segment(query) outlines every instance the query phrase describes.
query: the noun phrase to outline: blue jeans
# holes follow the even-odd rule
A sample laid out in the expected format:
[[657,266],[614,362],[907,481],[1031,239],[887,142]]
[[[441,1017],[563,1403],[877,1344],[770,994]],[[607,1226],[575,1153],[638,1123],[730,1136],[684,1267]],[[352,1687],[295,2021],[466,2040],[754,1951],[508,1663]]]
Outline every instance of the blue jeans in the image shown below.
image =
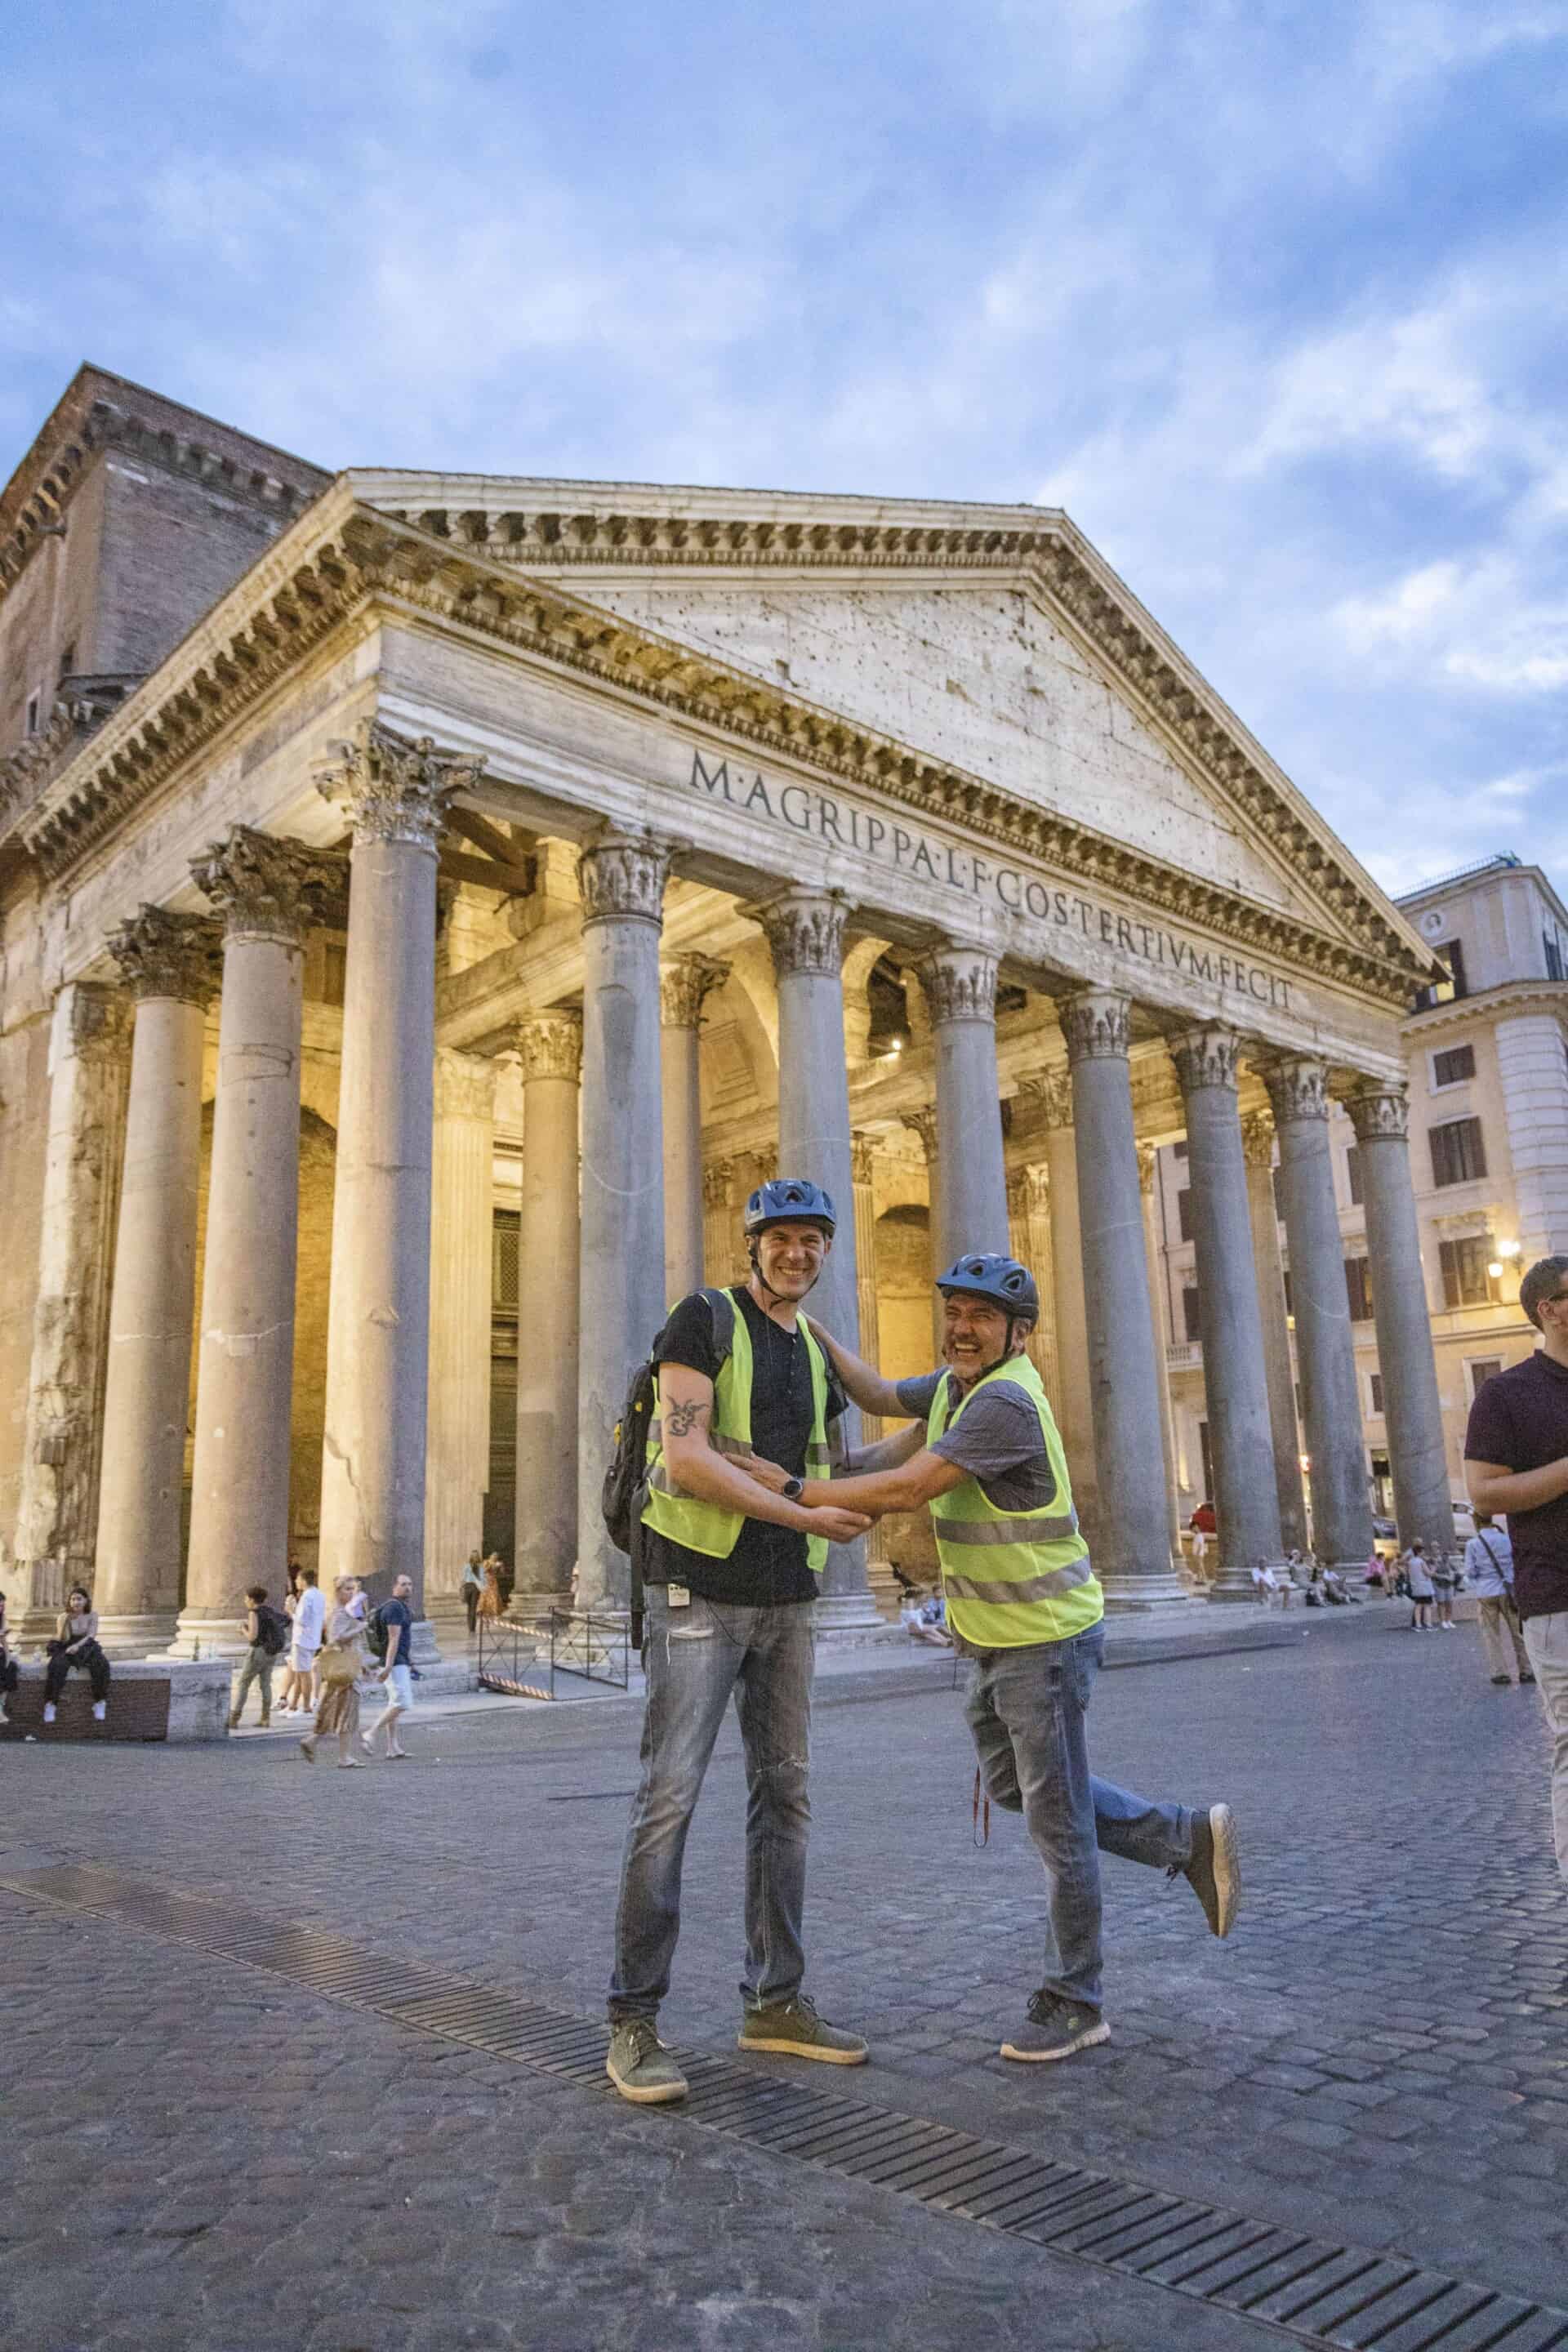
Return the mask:
[[1099,1850],[1157,1867],[1181,1866],[1192,1858],[1192,1812],[1176,1804],[1152,1801],[1093,1777],[1089,1770],[1085,1717],[1103,1648],[1103,1626],[1099,1624],[1068,1640],[976,1653],[966,1712],[990,1796],[1000,1807],[1021,1812],[1048,1874],[1047,1930],[1041,1989],[1099,2008],[1101,2001],[1101,1906]]
[[687,1836],[716,1738],[732,1694],[742,1732],[748,1784],[745,1901],[746,1972],[740,1990],[748,2006],[786,2000],[798,1990],[805,1971],[802,1929],[810,1810],[807,1790],[814,1612],[809,1604],[750,1607],[712,1603],[694,1595],[689,1607],[670,1610],[663,1586],[647,1591],[646,1706],[639,1788],[634,1800],[623,1864],[608,2011],[611,2021],[655,2017],[668,1989],[679,1932],[681,1869]]

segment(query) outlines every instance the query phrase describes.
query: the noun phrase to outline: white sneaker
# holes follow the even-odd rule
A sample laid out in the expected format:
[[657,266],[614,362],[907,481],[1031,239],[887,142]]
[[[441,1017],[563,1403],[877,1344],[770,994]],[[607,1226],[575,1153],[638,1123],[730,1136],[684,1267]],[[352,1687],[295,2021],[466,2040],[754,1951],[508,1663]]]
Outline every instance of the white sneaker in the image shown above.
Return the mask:
[[56,1720],[57,1713],[56,1706],[52,1703],[46,1703],[43,1712],[43,1720],[46,1725],[53,1724]]
[[100,1700],[93,1703],[91,1711],[95,1721],[103,1722],[106,1718],[106,1701]]

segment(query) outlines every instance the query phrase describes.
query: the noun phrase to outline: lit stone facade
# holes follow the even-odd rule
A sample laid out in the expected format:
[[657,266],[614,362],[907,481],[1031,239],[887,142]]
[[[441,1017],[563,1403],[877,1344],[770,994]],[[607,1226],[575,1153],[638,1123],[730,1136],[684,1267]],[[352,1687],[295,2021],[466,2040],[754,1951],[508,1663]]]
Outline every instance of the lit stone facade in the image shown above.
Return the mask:
[[[278,1580],[289,1549],[384,1582],[405,1568],[439,1621],[484,1523],[486,1479],[506,1452],[521,1591],[614,1605],[626,1572],[598,1523],[598,1486],[626,1381],[678,1288],[737,1272],[739,1204],[775,1168],[810,1174],[839,1197],[843,1221],[813,1308],[900,1374],[929,1361],[931,1272],[963,1247],[1027,1246],[1045,1300],[1037,1340],[1112,1606],[1154,1609],[1185,1592],[1173,1538],[1181,1447],[1155,1314],[1150,1147],[1192,1138],[1210,1304],[1204,1342],[1221,1380],[1219,1599],[1286,1541],[1274,1303],[1258,1289],[1247,1146],[1288,1068],[1322,1104],[1391,1100],[1405,1071],[1401,1019],[1434,964],[1417,937],[1071,525],[1052,511],[410,475],[347,474],[299,519],[95,733],[28,767],[0,817],[8,865],[2,1141],[19,1175],[5,1197],[5,1581],[36,1617],[77,1568],[113,1574],[117,1610],[181,1641],[229,1639],[245,1583]],[[180,1179],[157,1214],[179,1234],[146,1374],[163,1440],[109,1543],[98,1511],[110,1340],[158,1223],[142,1192],[159,1153]],[[301,1115],[335,1138],[321,1455],[301,1480],[293,1421]],[[1324,1327],[1314,1410],[1345,1558],[1370,1541],[1350,1325]],[[1424,1312],[1389,1335],[1383,1378],[1403,1417],[1407,1532],[1429,1535],[1436,1395]],[[823,1621],[854,1636],[880,1622],[894,1563],[929,1565],[926,1531],[897,1527],[830,1559]],[[206,943],[216,1016],[198,1003],[209,967],[154,1000],[125,959],[126,927],[163,919]],[[1391,1134],[1378,1189],[1388,1250],[1415,1247],[1408,1152]],[[514,1271],[507,1389],[491,1381],[485,1306],[503,1234]],[[191,1534],[178,1569],[171,1434],[184,1410]],[[215,1105],[207,1193],[195,1199],[191,1086]],[[1321,1245],[1321,1182],[1307,1168],[1290,1250]],[[195,1326],[193,1381],[178,1394],[179,1333]]]

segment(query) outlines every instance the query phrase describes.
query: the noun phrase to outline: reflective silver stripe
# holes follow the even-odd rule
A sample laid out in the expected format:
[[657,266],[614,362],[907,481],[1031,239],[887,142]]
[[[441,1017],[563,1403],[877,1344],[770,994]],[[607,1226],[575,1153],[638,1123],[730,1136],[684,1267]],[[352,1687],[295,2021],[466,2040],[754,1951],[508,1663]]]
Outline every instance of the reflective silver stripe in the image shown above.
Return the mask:
[[1012,1582],[972,1579],[943,1566],[943,1590],[948,1601],[965,1600],[999,1605],[1024,1604],[1048,1600],[1092,1579],[1094,1570],[1088,1558],[1046,1574]]
[[940,1516],[934,1517],[937,1538],[960,1546],[1004,1547],[1017,1544],[1028,1545],[1066,1539],[1078,1533],[1077,1513],[1053,1517],[1034,1517],[977,1521],[960,1520]]
[[831,1462],[830,1449],[826,1444],[808,1444],[805,1452],[805,1458],[808,1465],[829,1465]]
[[[708,1433],[708,1442],[711,1450],[732,1455],[748,1455],[753,1451],[751,1446],[739,1441],[731,1440],[711,1430]],[[650,1423],[647,1433],[647,1443],[661,1447],[663,1440],[662,1423],[656,1419]]]
[[677,1482],[668,1472],[665,1463],[662,1459],[648,1469],[647,1481],[648,1488],[680,1499],[700,1504],[703,1508],[715,1511],[726,1517],[742,1517],[744,1514],[726,1504],[714,1504],[696,1496]]

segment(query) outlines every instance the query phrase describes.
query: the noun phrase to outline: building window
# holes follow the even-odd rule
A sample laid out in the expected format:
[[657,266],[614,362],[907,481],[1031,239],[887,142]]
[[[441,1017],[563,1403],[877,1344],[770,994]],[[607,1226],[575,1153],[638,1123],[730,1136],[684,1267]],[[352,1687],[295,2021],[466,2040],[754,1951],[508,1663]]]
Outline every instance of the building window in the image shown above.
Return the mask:
[[1347,1148],[1345,1160],[1349,1196],[1352,1205],[1363,1205],[1363,1200],[1361,1154],[1359,1146],[1353,1145]]
[[1439,1255],[1445,1307],[1451,1308],[1493,1303],[1494,1294],[1487,1269],[1493,1254],[1493,1241],[1490,1234],[1439,1242]]
[[1192,1194],[1190,1187],[1184,1187],[1177,1192],[1178,1220],[1180,1240],[1184,1243],[1193,1241],[1192,1215]]
[[1435,1053],[1432,1061],[1433,1087],[1436,1088],[1451,1087],[1476,1076],[1476,1057],[1473,1045],[1467,1044],[1449,1049]]
[[1182,1292],[1185,1339],[1189,1343],[1202,1340],[1198,1291],[1195,1286],[1186,1286]]
[[1425,1010],[1439,1004],[1464,998],[1468,993],[1463,950],[1460,941],[1455,940],[1436,945],[1433,951],[1439,961],[1447,967],[1448,977],[1418,992],[1415,1001],[1416,1010]]
[[1363,1322],[1371,1319],[1373,1312],[1368,1258],[1363,1255],[1344,1260],[1344,1271],[1351,1319],[1355,1322]]
[[1543,942],[1547,977],[1553,981],[1561,981],[1564,976],[1563,951],[1560,943],[1555,938],[1543,934]]
[[1382,1416],[1384,1412],[1383,1376],[1380,1371],[1373,1370],[1369,1374],[1370,1407],[1373,1416]]
[[1287,1267],[1282,1269],[1282,1277],[1284,1299],[1287,1317],[1292,1318],[1294,1314],[1291,1277],[1290,1270]]
[[30,737],[36,736],[39,730],[40,697],[36,693],[28,700],[26,705],[26,734]]
[[1474,1117],[1445,1123],[1428,1129],[1434,1184],[1440,1188],[1483,1178],[1488,1173],[1480,1120]]
[[1466,1369],[1471,1402],[1482,1385],[1504,1369],[1501,1358],[1489,1357],[1467,1360]]
[[517,1314],[520,1302],[520,1217],[517,1212],[496,1211],[492,1229],[492,1312]]

